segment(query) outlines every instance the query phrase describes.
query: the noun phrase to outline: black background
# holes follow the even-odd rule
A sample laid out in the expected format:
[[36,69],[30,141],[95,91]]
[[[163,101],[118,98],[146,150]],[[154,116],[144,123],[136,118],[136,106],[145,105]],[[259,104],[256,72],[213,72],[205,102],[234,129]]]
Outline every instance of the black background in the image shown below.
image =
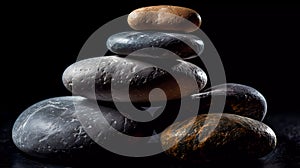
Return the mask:
[[[1,73],[1,119],[1,126],[5,126],[6,133],[10,131],[12,123],[21,112],[31,105],[44,99],[60,96],[71,95],[64,87],[61,80],[63,70],[75,61],[82,46],[90,35],[105,23],[117,17],[125,15],[137,8],[151,5],[168,4],[189,7],[199,12],[203,21],[201,28],[212,41],[219,53],[224,65],[228,82],[240,83],[254,87],[266,97],[268,104],[268,116],[273,114],[298,113],[299,77],[299,64],[298,59],[299,55],[300,23],[300,5],[292,4],[261,4],[257,3],[247,4],[232,4],[208,3],[211,1],[201,1],[197,2],[185,0],[170,1],[132,0],[116,2],[118,1],[91,3],[85,2],[64,4],[58,3],[35,3],[29,4],[13,3],[3,6],[7,11],[3,12],[2,34]],[[4,152],[0,151],[0,162]]]

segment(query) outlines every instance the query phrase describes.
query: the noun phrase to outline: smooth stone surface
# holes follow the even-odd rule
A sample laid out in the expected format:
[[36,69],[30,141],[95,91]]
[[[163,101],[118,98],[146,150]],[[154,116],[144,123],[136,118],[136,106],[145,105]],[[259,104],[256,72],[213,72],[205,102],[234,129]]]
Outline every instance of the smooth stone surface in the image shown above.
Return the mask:
[[[201,162],[207,162],[215,160],[222,160],[244,158],[259,158],[264,156],[271,152],[276,147],[276,136],[272,129],[263,123],[249,118],[236,115],[223,113],[221,117],[220,114],[203,114],[185,121],[173,124],[164,131],[161,136],[161,140],[163,148],[166,149],[166,154],[184,160],[193,160]],[[211,132],[209,131],[213,128],[216,128]]]
[[200,100],[200,105],[199,112],[200,114],[207,113],[209,110],[210,106],[214,106],[211,101],[212,93],[217,97],[221,97],[222,96],[226,97],[224,108],[224,112],[243,116],[251,118],[257,120],[262,121],[267,113],[267,104],[266,100],[262,94],[258,91],[252,87],[240,84],[232,83],[226,83],[228,84],[223,84],[215,86],[205,90],[200,93],[191,96],[193,100],[198,101]]
[[[151,55],[159,57],[164,57],[168,56],[170,51],[183,59],[196,57],[202,53],[204,48],[204,44],[202,40],[198,37],[190,34],[166,33],[162,32],[143,32],[130,31],[126,32],[123,32],[115,34],[109,37],[106,44],[108,49],[113,52],[117,54],[124,55],[128,55],[137,50],[139,55]],[[155,51],[155,48],[160,48],[168,50],[169,52],[165,52],[160,53],[160,51]],[[147,53],[147,50],[140,50],[145,48],[154,48],[152,53]]]
[[[45,100],[37,103],[26,109],[16,120],[12,132],[12,138],[14,143],[19,149],[28,154],[39,158],[58,159],[65,159],[75,157],[80,157],[100,150],[100,146],[94,142],[86,132],[86,129],[93,129],[91,134],[97,135],[98,139],[105,141],[110,139],[112,129],[116,129],[122,133],[134,136],[137,135],[146,134],[148,130],[141,129],[140,131],[137,123],[126,118],[113,108],[101,106],[99,106],[104,117],[99,117],[99,109],[95,108],[95,106],[91,105],[91,101],[79,96],[67,96],[65,97],[58,97]],[[86,128],[83,127],[82,122],[91,125]],[[111,123],[109,127],[103,123],[107,122]],[[100,126],[97,128],[93,128],[94,125]]]
[[[151,93],[151,101],[161,101],[167,98],[168,100],[177,99],[182,96],[186,96],[194,93],[198,93],[207,83],[207,76],[203,70],[193,64],[180,60],[169,61],[165,63],[161,61],[159,63],[169,69],[167,70],[163,70],[155,65],[137,60],[130,59],[113,56],[107,56],[105,57],[101,57],[91,58],[79,61],[69,66],[63,73],[63,82],[67,89],[76,95],[80,95],[88,98],[106,101],[129,102],[149,102],[149,93]],[[164,93],[160,92],[150,92],[155,88],[159,88],[164,91]],[[177,83],[176,81],[171,74],[176,75],[178,79]],[[179,90],[178,83],[183,83]],[[129,94],[128,91],[123,89],[129,86]],[[114,92],[114,96],[112,97],[111,87]],[[153,60],[153,64],[158,60]],[[169,73],[166,71],[172,71]]]
[[196,30],[200,27],[201,23],[201,18],[199,14],[195,11],[191,9],[177,6],[160,5],[158,6],[153,6],[143,7],[135,10],[131,12],[128,16],[128,23],[130,27],[136,30],[168,30],[177,31],[192,32]]

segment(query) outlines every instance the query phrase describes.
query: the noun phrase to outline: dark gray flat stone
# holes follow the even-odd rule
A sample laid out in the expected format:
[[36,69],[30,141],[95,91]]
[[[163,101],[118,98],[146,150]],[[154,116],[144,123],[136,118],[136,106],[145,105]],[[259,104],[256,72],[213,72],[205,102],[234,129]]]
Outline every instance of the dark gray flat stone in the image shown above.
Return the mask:
[[[162,32],[141,32],[131,31],[129,32],[123,32],[115,34],[109,37],[107,41],[107,48],[111,51],[117,54],[123,55],[127,55],[132,53],[132,52],[140,50],[146,48],[160,48],[168,50],[174,53],[178,56],[184,59],[196,57],[202,53],[204,48],[204,44],[202,40],[198,37],[190,34],[166,33]],[[139,51],[137,55],[151,55],[154,57],[165,57],[170,54],[167,52],[155,52]]]

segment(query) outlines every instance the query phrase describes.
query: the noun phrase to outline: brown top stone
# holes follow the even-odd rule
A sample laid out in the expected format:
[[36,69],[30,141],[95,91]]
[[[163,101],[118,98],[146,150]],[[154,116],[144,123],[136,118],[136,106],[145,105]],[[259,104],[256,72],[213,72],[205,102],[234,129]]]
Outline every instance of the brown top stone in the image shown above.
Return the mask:
[[128,16],[128,23],[130,27],[136,30],[170,30],[175,31],[192,32],[196,30],[200,27],[201,23],[201,18],[199,14],[195,11],[191,9],[177,6],[159,5],[160,6],[155,6],[143,7],[135,10],[131,12]]

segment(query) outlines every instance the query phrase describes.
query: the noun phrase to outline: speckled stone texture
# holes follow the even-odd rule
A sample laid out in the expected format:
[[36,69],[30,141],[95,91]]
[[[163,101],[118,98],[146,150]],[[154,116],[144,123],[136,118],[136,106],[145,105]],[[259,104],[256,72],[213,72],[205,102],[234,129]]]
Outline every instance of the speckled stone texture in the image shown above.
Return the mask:
[[[128,55],[137,50],[136,54],[140,55],[164,58],[171,57],[169,52],[171,52],[184,59],[196,57],[202,53],[204,48],[204,43],[199,37],[189,34],[168,33],[162,32],[143,32],[129,31],[127,32],[123,32],[115,34],[109,37],[106,44],[108,49],[113,52],[117,54],[124,55]],[[163,52],[157,51],[156,52],[155,48],[161,48],[169,51]],[[152,48],[152,50],[140,50],[145,48]]]
[[207,113],[210,107],[211,106],[215,106],[211,101],[212,94],[217,97],[221,97],[222,96],[226,97],[224,108],[224,113],[230,113],[239,115],[251,118],[257,120],[262,121],[267,113],[267,104],[266,100],[262,94],[258,91],[252,87],[240,84],[232,83],[226,83],[228,84],[223,84],[212,87],[191,96],[194,101],[200,101],[199,114]]
[[191,9],[183,7],[175,6],[161,5],[153,6],[143,7],[135,10],[131,12],[128,16],[128,23],[130,27],[136,30],[170,30],[175,31],[192,32],[196,30],[200,27],[201,23],[201,18],[199,14],[195,11]]
[[[152,64],[136,60],[114,56],[107,56],[105,57],[101,57],[91,58],[79,61],[69,66],[63,73],[63,82],[67,89],[70,90],[73,94],[78,95],[92,99],[107,101],[126,102],[149,102],[149,92],[155,88],[159,88],[163,90],[164,94],[161,92],[157,92],[152,95],[153,101],[158,101],[165,100],[166,97],[168,100],[175,99],[195,93],[197,93],[207,84],[207,77],[204,71],[195,65],[181,60],[168,61],[168,65],[165,65],[170,73]],[[172,75],[177,75],[178,82],[183,83],[180,91],[178,84]],[[129,86],[129,93],[125,88]],[[115,90],[113,97],[111,90]]]
[[169,155],[184,160],[193,160],[201,162],[207,162],[215,160],[220,160],[244,158],[259,158],[264,156],[271,152],[276,147],[276,136],[272,129],[263,123],[249,118],[236,115],[223,113],[222,115],[218,114],[203,114],[189,120],[173,124],[164,131],[161,136],[161,140],[163,148],[168,150],[164,151]]
[[[48,99],[37,103],[26,109],[18,118],[15,122],[12,132],[12,137],[15,144],[22,151],[30,155],[42,158],[57,159],[65,159],[90,154],[101,149],[86,133],[86,129],[94,129],[88,132],[93,134],[93,136],[97,135],[98,139],[109,140],[111,135],[111,130],[115,129],[121,132],[132,136],[146,134],[147,130],[139,131],[137,123],[126,118],[113,108],[106,106],[100,106],[97,108],[91,104],[91,101],[79,96],[67,96]],[[85,128],[80,123],[91,124]],[[99,108],[101,111],[104,117],[99,117]],[[100,126],[95,129],[91,127],[95,125]],[[106,121],[110,124],[108,126],[104,124]]]

